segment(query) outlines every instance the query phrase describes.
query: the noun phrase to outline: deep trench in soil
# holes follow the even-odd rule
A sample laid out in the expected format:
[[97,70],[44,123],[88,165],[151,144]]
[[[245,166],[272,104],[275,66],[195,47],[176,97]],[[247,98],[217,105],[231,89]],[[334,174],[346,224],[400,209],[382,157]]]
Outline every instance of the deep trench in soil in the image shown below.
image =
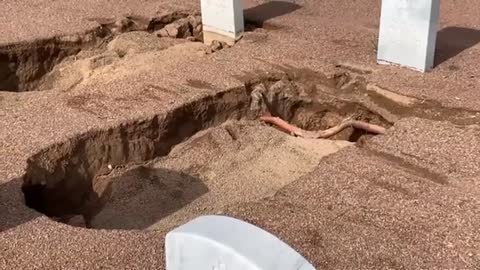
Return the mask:
[[[150,42],[159,43],[154,37],[169,39],[187,39],[191,41],[202,41],[202,32],[201,17],[196,12],[168,12],[152,18],[147,18],[136,16],[127,16],[114,19],[99,18],[91,19],[99,24],[97,28],[86,32],[72,35],[56,37],[8,45],[0,47],[0,91],[21,92],[43,90],[48,89],[49,83],[49,76],[56,66],[68,59],[82,58],[81,52],[85,52],[84,55],[90,55],[95,54],[100,57],[107,50],[108,44],[117,37],[125,33],[140,32],[151,34]],[[153,44],[151,49],[164,49]],[[119,57],[123,57],[122,52],[115,50]]]
[[[132,47],[144,46],[141,48],[136,48],[144,51],[153,50],[162,50],[175,45],[182,41],[191,42],[203,42],[203,32],[200,13],[196,12],[180,11],[182,12],[166,12],[151,18],[146,18],[138,16],[126,16],[115,19],[99,18],[91,19],[98,23],[99,27],[90,31],[67,36],[62,36],[22,43],[0,46],[0,91],[16,92],[39,91],[51,89],[52,83],[64,67],[59,70],[54,69],[62,63],[72,66],[79,60],[86,62],[87,68],[94,69],[99,67],[99,62],[113,62],[124,57],[132,43],[140,43]],[[228,47],[225,43],[215,42],[206,49],[206,53],[213,53]],[[245,24],[245,32],[255,31],[255,29],[263,27],[262,25],[246,19]]]
[[[108,129],[91,131],[45,149],[28,159],[22,188],[27,206],[56,220],[74,225],[103,229],[136,229],[159,228],[162,222],[166,224],[180,222],[183,218],[219,211],[228,204],[256,200],[273,194],[281,188],[314,169],[320,159],[358,141],[374,135],[349,127],[327,140],[304,139],[293,137],[259,121],[258,117],[267,111],[309,131],[336,126],[343,118],[350,117],[386,127],[392,126],[382,116],[353,101],[323,98],[309,88],[303,87],[286,75],[278,78],[253,81],[245,86],[201,98],[184,104],[166,113],[147,119],[125,123]],[[257,99],[255,93],[261,88],[265,97],[263,102]],[[78,216],[84,217],[79,224]],[[335,84],[333,79],[327,83]]]

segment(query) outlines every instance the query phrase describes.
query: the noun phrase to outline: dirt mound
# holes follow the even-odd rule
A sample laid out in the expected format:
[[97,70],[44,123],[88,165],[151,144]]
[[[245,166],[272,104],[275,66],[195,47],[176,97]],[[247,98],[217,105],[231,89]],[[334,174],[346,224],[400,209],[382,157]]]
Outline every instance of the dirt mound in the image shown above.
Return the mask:
[[[102,178],[108,183],[109,198],[104,207],[95,217],[92,223],[94,228],[115,229],[164,229],[204,213],[214,213],[222,211],[228,205],[256,200],[273,195],[277,190],[313,170],[323,157],[352,144],[346,141],[324,140],[311,140],[293,137],[255,121],[229,121],[220,126],[202,131],[183,143],[176,146],[169,155],[152,162],[149,165],[120,170]],[[102,183],[101,179],[96,183]]]
[[[266,110],[306,129],[328,128],[347,116],[386,127],[391,125],[383,116],[374,112],[355,101],[346,99],[336,100],[313,91],[294,76],[280,75],[249,82],[245,88],[233,89],[204,97],[181,105],[167,114],[140,121],[133,121],[105,130],[92,131],[45,149],[29,159],[22,189],[28,206],[46,215],[67,223],[74,215],[82,215],[88,227],[105,228],[144,229],[153,225],[160,227],[205,211],[220,211],[227,204],[258,199],[274,194],[276,190],[311,171],[321,158],[359,140],[373,135],[349,126],[331,138],[344,142],[325,140],[308,140],[292,137],[260,122],[258,118]],[[255,91],[259,87],[263,87],[266,98],[260,104]],[[335,79],[326,79],[323,83],[335,86]]]

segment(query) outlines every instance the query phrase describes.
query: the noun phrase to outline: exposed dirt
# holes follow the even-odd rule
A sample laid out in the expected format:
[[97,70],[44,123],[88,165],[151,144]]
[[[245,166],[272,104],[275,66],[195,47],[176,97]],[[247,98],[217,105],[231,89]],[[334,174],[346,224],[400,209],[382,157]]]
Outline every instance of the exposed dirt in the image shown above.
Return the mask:
[[[363,71],[343,65],[342,69],[348,68],[351,72],[339,71],[330,77],[309,70],[281,67],[284,72],[264,74],[244,74],[245,87],[229,90],[184,104],[167,114],[140,121],[131,122],[105,130],[92,131],[45,149],[29,159],[22,189],[28,206],[48,216],[67,222],[76,215],[83,216],[83,221],[74,218],[70,224],[107,229],[138,229],[155,228],[164,229],[203,212],[219,211],[233,203],[252,201],[274,194],[278,189],[310,172],[323,157],[353,143],[362,143],[374,135],[350,126],[327,140],[314,141],[292,137],[258,122],[258,117],[268,112],[307,130],[328,129],[348,117],[388,128],[399,118],[412,115],[461,123],[472,121],[472,114],[463,110],[441,108],[413,98],[402,96],[368,83],[362,76]],[[139,43],[131,42],[149,40],[148,33],[134,32],[116,37],[127,42],[110,43],[109,47],[129,53]],[[99,67],[119,60],[118,50],[75,61],[74,65]],[[168,39],[167,44],[144,42],[158,48],[183,41]],[[69,72],[61,72],[54,83],[70,78]],[[83,101],[71,99],[69,105],[82,107]],[[205,83],[192,81],[189,84],[205,87]],[[239,186],[249,186],[248,193]]]
[[[113,19],[95,18],[91,19],[99,24],[98,28],[92,31],[72,36],[66,36],[39,41],[33,43],[17,44],[8,45],[0,48],[0,91],[6,91],[19,92],[51,89],[54,82],[59,80],[60,73],[68,73],[61,75],[73,81],[70,85],[75,85],[80,80],[96,69],[109,64],[123,57],[128,53],[132,54],[146,51],[161,50],[179,43],[178,39],[185,41],[203,41],[202,32],[201,17],[194,12],[170,12],[150,18],[145,18],[137,16],[129,16]],[[217,50],[209,49],[210,53]]]
[[17,44],[0,48],[0,91],[7,91],[20,92],[33,90],[39,83],[44,75],[48,73],[55,65],[59,63],[67,56],[76,54],[86,47],[92,46],[98,43],[98,39],[105,35],[104,29],[98,29],[98,31],[87,33],[80,35],[50,39],[36,42],[32,44]]
[[[461,110],[439,108],[432,111],[423,103],[415,99],[398,95],[367,83],[363,77],[354,73],[338,72],[331,77],[306,70],[285,68],[283,73],[245,75],[246,87],[229,90],[184,104],[167,114],[140,121],[131,122],[106,130],[92,131],[45,149],[29,159],[22,189],[28,206],[65,223],[79,214],[84,220],[73,219],[69,224],[107,229],[163,229],[205,212],[219,211],[234,203],[253,201],[272,195],[282,187],[310,172],[322,158],[356,142],[364,143],[372,134],[350,127],[333,136],[330,140],[311,140],[292,137],[258,121],[258,117],[268,112],[307,130],[326,129],[336,125],[347,117],[379,125],[387,128],[404,115],[418,114],[424,117],[437,117],[454,122],[468,121],[471,115]],[[249,186],[248,193],[240,187]]]
[[[190,11],[182,11],[180,12],[165,12],[151,18],[132,15],[115,19],[101,18],[91,18],[90,20],[99,24],[98,28],[92,31],[72,36],[66,36],[43,40],[32,43],[16,44],[0,47],[0,91],[7,91],[16,92],[48,90],[57,87],[64,89],[68,89],[79,83],[96,69],[110,64],[130,54],[162,50],[183,42],[203,42],[203,36],[201,18],[198,12]],[[215,41],[210,45],[205,47],[205,53],[209,54],[230,47],[222,42]],[[254,31],[263,25],[246,20],[246,31]],[[64,80],[63,84],[58,80]]]
[[[266,109],[279,116],[307,129],[326,128],[337,124],[343,118],[347,116],[388,127],[392,125],[380,115],[353,100],[335,100],[308,88],[302,78],[296,78],[286,74],[275,74],[249,81],[244,88],[230,90],[182,105],[168,114],[141,121],[128,123],[106,130],[93,131],[46,149],[29,159],[23,187],[27,205],[49,216],[63,218],[64,222],[73,215],[82,215],[88,223],[98,216],[91,225],[97,228],[145,228],[158,222],[164,217],[190,202],[190,207],[219,210],[227,203],[253,200],[270,195],[279,188],[313,169],[322,157],[354,142],[372,135],[350,127],[332,137],[343,142],[324,140],[316,141],[294,138],[263,124],[256,120]],[[255,88],[264,88],[265,99],[263,103],[255,97]],[[236,187],[240,184],[256,187],[256,191],[248,194]],[[275,161],[285,164],[283,173],[274,170]],[[137,167],[158,157],[166,157],[146,167]],[[324,77],[324,85],[335,83],[335,79]],[[229,122],[217,128],[208,129],[230,120],[243,120],[242,122]],[[186,140],[178,149],[170,154],[171,148]],[[125,175],[117,174],[125,171],[124,166],[130,169]],[[201,164],[216,164],[209,169]],[[203,130],[204,134],[191,138],[198,132]],[[141,205],[151,210],[138,210]],[[167,180],[161,174],[171,175]],[[184,175],[173,171],[182,171]]]
[[92,222],[93,228],[114,229],[165,229],[204,213],[219,212],[227,206],[237,203],[257,200],[267,196],[272,196],[277,190],[314,169],[322,157],[353,144],[345,141],[319,140],[308,140],[292,137],[256,122],[246,121],[228,121],[222,125],[201,132],[174,148],[168,156],[160,158],[144,166],[118,170],[97,180],[99,185],[107,181],[110,191],[108,201]]
[[98,204],[102,194],[97,194],[93,189],[95,176],[103,174],[109,171],[109,165],[115,167],[134,162],[144,162],[168,153],[172,147],[200,130],[222,122],[228,119],[237,119],[246,114],[248,98],[245,94],[242,100],[242,91],[237,90],[208,97],[182,106],[168,114],[141,121],[125,124],[115,128],[107,130],[92,131],[67,142],[55,145],[37,154],[28,161],[29,165],[25,177],[23,190],[26,195],[26,201],[28,205],[50,216],[61,216],[69,214],[82,214],[86,216],[93,216],[92,210],[98,209]]
[[[47,71],[32,64],[7,63],[8,74],[20,75],[21,83],[8,83],[11,91],[36,90],[32,93],[0,93],[1,132],[3,153],[0,171],[4,183],[0,189],[0,232],[0,269],[93,269],[97,268],[164,269],[164,232],[199,214],[220,212],[252,223],[278,236],[320,269],[357,268],[386,269],[479,269],[479,206],[478,126],[480,114],[476,111],[440,106],[457,106],[479,111],[477,60],[479,56],[479,7],[473,0],[443,1],[438,40],[438,65],[432,73],[422,74],[396,67],[375,65],[375,40],[380,12],[380,1],[291,1],[299,7],[288,7],[285,1],[246,0],[258,17],[254,24],[263,28],[246,34],[238,45],[210,56],[201,54],[206,45],[180,37],[192,29],[181,24],[175,29],[158,19],[149,30],[151,16],[160,17],[156,10],[199,6],[197,1],[121,1],[88,0],[79,5],[71,1],[6,1],[1,22],[4,42],[35,39],[99,28],[115,27],[118,16],[124,15],[119,31],[77,48],[58,61],[44,60]],[[387,134],[368,139],[371,135],[352,129],[343,131],[332,140],[315,142],[329,148],[334,143],[356,144],[327,157],[304,149],[317,149],[252,118],[265,110],[265,100],[271,103],[275,114],[306,129],[327,128],[349,115],[390,128]],[[241,91],[240,99],[246,99],[242,113],[214,120],[205,116],[217,109],[184,109],[181,104],[225,89]],[[21,178],[17,178],[25,169],[24,161],[34,153],[25,178],[41,184],[35,187],[25,184],[27,199],[38,202],[34,207],[55,213],[54,206],[66,204],[65,215],[78,214],[68,224],[84,227],[82,214],[90,214],[91,227],[108,230],[88,230],[56,223],[22,205]],[[252,93],[264,83],[267,96],[252,105]],[[245,89],[231,89],[241,84],[232,76],[251,71],[244,77]],[[266,159],[278,161],[277,174],[268,166],[260,166]],[[283,65],[284,74],[270,74],[279,71],[265,62]],[[298,67],[308,67],[329,74],[325,76]],[[270,88],[283,84],[286,88],[279,92]],[[225,203],[227,197],[239,204]],[[210,160],[209,150],[218,155]],[[71,203],[69,198],[77,198],[78,204]],[[130,17],[127,12],[144,15]],[[221,111],[232,107],[219,105]],[[274,190],[291,181],[278,192]],[[130,229],[151,230],[138,232]]]

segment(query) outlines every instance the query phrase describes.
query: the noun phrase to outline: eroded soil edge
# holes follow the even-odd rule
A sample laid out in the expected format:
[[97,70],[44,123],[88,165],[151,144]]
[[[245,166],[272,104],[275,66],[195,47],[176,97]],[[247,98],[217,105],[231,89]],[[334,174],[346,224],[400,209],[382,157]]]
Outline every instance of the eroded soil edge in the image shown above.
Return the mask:
[[[197,11],[176,11],[172,12],[163,12],[153,17],[149,18],[138,16],[126,16],[115,19],[99,18],[93,18],[89,20],[98,23],[98,27],[89,31],[72,35],[55,37],[42,40],[0,46],[0,91],[18,92],[47,90],[51,87],[58,74],[49,75],[57,65],[68,59],[70,60],[65,66],[76,64],[78,58],[91,58],[91,63],[87,63],[90,67],[83,67],[93,69],[100,65],[105,65],[125,56],[128,52],[128,43],[137,42],[146,43],[143,49],[154,50],[161,50],[176,44],[181,40],[188,42],[203,42],[203,37],[201,17]],[[215,42],[210,46],[206,48],[206,53],[212,53],[227,47],[225,43]],[[137,33],[123,38],[116,42],[115,39],[129,33]],[[62,68],[55,73],[62,73]],[[115,54],[108,54],[109,50]]]
[[[83,33],[9,45],[0,46],[0,91],[18,92],[33,91],[41,91],[50,89],[65,68],[94,69],[100,66],[109,64],[123,57],[129,53],[130,47],[144,47],[132,49],[135,50],[161,50],[177,44],[182,41],[187,42],[203,42],[203,34],[201,14],[197,11],[183,10],[169,12],[165,11],[159,12],[154,16],[149,18],[133,15],[124,16],[115,19],[109,18],[92,18],[88,20],[98,23],[98,27],[90,31]],[[214,41],[205,48],[205,53],[210,54],[229,47],[226,43]],[[253,31],[264,26],[245,19],[245,32]],[[57,70],[53,69],[63,62],[68,62]]]
[[[106,181],[104,176],[110,174],[114,169],[145,164],[149,161],[168,155],[173,147],[187,140],[200,131],[214,127],[231,120],[254,121],[259,125],[257,118],[265,112],[253,95],[254,89],[260,85],[265,88],[272,113],[306,129],[316,129],[329,127],[338,124],[339,120],[348,116],[387,127],[392,124],[379,114],[352,100],[327,98],[310,88],[299,78],[285,74],[278,74],[251,80],[244,87],[233,89],[186,103],[165,114],[157,115],[151,118],[122,124],[109,129],[91,131],[44,149],[29,159],[22,189],[28,206],[48,216],[66,219],[74,215],[82,215],[86,221],[92,220],[112,198],[109,188],[113,180],[110,176]],[[333,137],[333,139],[355,142],[364,137],[373,135],[351,128],[347,128]],[[335,86],[335,79],[322,77],[324,85]],[[163,169],[163,174],[173,174]],[[239,136],[232,132],[231,137]]]
[[[246,86],[208,95],[186,103],[168,112],[145,119],[121,124],[112,128],[90,131],[49,147],[29,158],[22,188],[28,206],[48,216],[58,218],[66,223],[71,216],[82,215],[87,225],[106,208],[118,217],[124,204],[118,202],[118,194],[124,197],[123,202],[133,201],[128,192],[120,192],[111,186],[118,181],[127,181],[123,189],[149,189],[155,187],[167,192],[165,204],[154,206],[160,211],[171,214],[180,210],[184,205],[209,192],[209,187],[194,177],[191,172],[198,173],[200,168],[211,162],[201,159],[209,155],[208,145],[196,142],[204,140],[215,149],[224,149],[210,158],[217,160],[225,158],[227,163],[235,162],[237,151],[245,150],[249,143],[254,144],[258,138],[267,134],[270,139],[284,140],[277,136],[280,132],[259,122],[258,117],[268,112],[306,130],[326,129],[336,125],[347,117],[389,128],[399,118],[413,116],[443,120],[459,124],[473,121],[469,112],[438,107],[425,103],[402,104],[391,99],[381,91],[374,91],[362,77],[344,73],[337,73],[330,77],[305,70],[290,69],[282,72],[243,77]],[[349,127],[329,138],[345,142],[364,142],[374,134]],[[187,168],[178,165],[199,153],[203,153]],[[103,223],[102,228],[139,228],[118,225],[124,221],[120,220],[117,224]],[[184,149],[197,149],[183,152],[180,156],[170,153],[177,145]],[[169,169],[154,166],[157,159],[163,159],[162,164],[174,164]],[[314,149],[318,142],[301,142],[304,148]],[[253,163],[248,171],[265,170]],[[159,194],[146,194],[154,199]],[[298,145],[298,141],[291,141],[289,145]],[[136,202],[145,200],[137,195]],[[230,144],[237,144],[239,148],[231,148]],[[149,220],[154,223],[152,217],[141,217]],[[139,178],[143,184],[136,184]],[[260,97],[257,89],[262,89]],[[112,205],[120,205],[116,208],[112,209]],[[228,179],[237,177],[232,174]],[[284,143],[276,147],[285,147]],[[291,136],[282,133],[286,138]]]

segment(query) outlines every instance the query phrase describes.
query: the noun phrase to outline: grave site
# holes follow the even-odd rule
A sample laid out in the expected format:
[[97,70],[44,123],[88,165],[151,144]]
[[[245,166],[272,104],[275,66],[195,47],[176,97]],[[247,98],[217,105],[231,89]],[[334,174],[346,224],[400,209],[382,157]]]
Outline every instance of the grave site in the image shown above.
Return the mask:
[[0,2],[0,242],[0,269],[269,269],[480,269],[480,2],[476,0],[274,0],[116,0],[4,1]]

